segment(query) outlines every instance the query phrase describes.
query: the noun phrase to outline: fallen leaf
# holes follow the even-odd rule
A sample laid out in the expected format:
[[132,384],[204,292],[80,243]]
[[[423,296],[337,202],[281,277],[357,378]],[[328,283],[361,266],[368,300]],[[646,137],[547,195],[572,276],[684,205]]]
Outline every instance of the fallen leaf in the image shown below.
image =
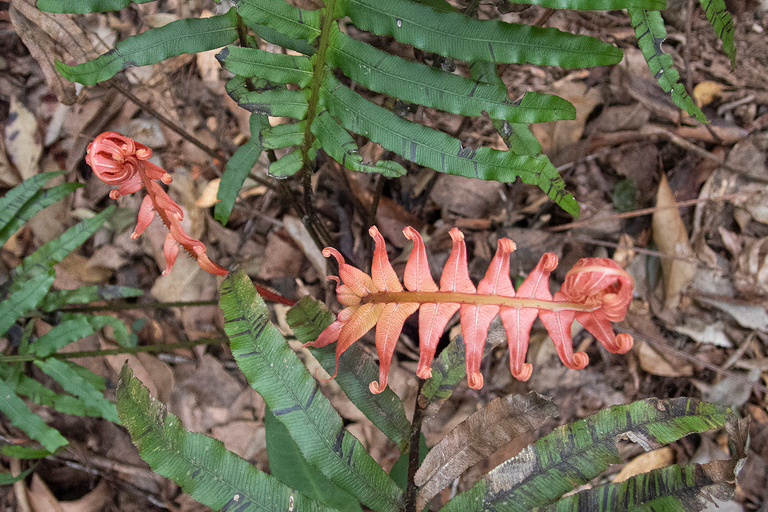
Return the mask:
[[207,184],[199,198],[195,201],[195,205],[202,208],[208,208],[214,205],[220,201],[217,197],[218,190],[221,179],[217,178]]
[[24,180],[38,174],[38,165],[43,149],[40,137],[37,131],[37,121],[33,113],[16,97],[11,97],[10,108],[8,116],[8,121],[5,127],[5,144],[8,155]]
[[698,296],[697,300],[715,307],[729,314],[743,327],[750,329],[755,329],[764,331],[768,330],[768,314],[763,306],[746,304],[737,304]]
[[679,361],[670,362],[667,357],[664,357],[652,347],[648,344],[641,341],[636,340],[635,345],[638,349],[638,355],[641,368],[649,374],[668,377],[689,377],[693,375],[693,368],[690,363]]
[[283,217],[283,225],[291,238],[300,248],[309,261],[313,264],[319,275],[325,275],[326,271],[326,259],[322,254],[320,250],[315,243],[306,227],[300,220],[295,217],[287,215]]
[[669,185],[666,177],[663,173],[658,188],[656,205],[658,209],[654,211],[652,218],[653,238],[661,253],[668,257],[662,259],[662,267],[664,278],[665,309],[673,309],[679,304],[680,294],[689,284],[695,272],[696,268],[693,263],[672,258],[692,258],[693,254],[685,226],[677,208],[668,208],[677,201]]
[[668,466],[674,463],[675,458],[674,453],[670,447],[666,446],[665,447],[647,452],[641,454],[625,465],[623,469],[614,477],[613,483],[619,483],[624,481],[639,474],[648,472],[652,470]]
[[9,9],[9,16],[16,33],[38,63],[48,85],[56,96],[59,102],[65,105],[73,105],[77,99],[75,84],[65,79],[55,68],[55,59],[62,56],[55,49],[63,47],[71,53],[73,57],[86,60],[86,52],[93,49],[85,38],[81,29],[70,19],[64,14],[49,13],[36,9],[34,1],[24,0],[14,0]]
[[694,87],[692,95],[698,107],[701,107],[710,104],[715,98],[720,96],[726,87],[725,85],[714,81],[705,80],[701,82]]
[[104,509],[113,496],[106,479],[101,479],[94,489],[89,492],[79,499],[71,501],[60,501],[55,497],[46,484],[37,473],[34,472],[28,493],[32,507],[35,512],[97,512]]
[[551,89],[545,92],[554,94],[571,102],[576,107],[576,119],[572,120],[551,121],[532,125],[531,129],[541,144],[543,152],[551,156],[557,154],[580,139],[584,131],[586,120],[597,105],[604,101],[598,88],[589,88],[584,81],[577,78],[581,75],[577,72],[556,82]]
[[725,325],[720,321],[709,324],[697,318],[688,318],[684,324],[675,328],[676,332],[683,334],[700,343],[706,343],[724,347],[731,347],[732,345],[729,339],[724,333]]

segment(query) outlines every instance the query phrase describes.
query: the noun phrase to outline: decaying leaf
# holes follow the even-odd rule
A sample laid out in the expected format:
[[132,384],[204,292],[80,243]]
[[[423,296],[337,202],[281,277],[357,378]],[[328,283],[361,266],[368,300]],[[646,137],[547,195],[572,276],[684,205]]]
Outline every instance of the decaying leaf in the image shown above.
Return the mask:
[[39,172],[38,165],[42,152],[42,144],[37,129],[37,121],[34,114],[17,98],[13,97],[10,102],[10,109],[7,123],[5,127],[5,140],[6,150],[11,160],[21,175],[22,179],[30,178]]
[[510,395],[493,400],[482,409],[469,417],[447,435],[428,453],[415,477],[415,484],[420,487],[417,499],[417,509],[421,511],[429,500],[471,466],[492,454],[506,444],[518,437],[535,430],[548,418],[557,414],[557,407],[549,400],[533,391],[525,395]]
[[77,24],[65,14],[57,14],[41,11],[36,8],[34,0],[13,0],[9,9],[10,19],[20,38],[42,69],[46,82],[61,103],[68,105],[74,104],[77,98],[75,84],[65,79],[55,68],[55,59],[63,57],[59,49],[64,49],[72,57],[80,61],[87,59],[94,56],[94,49]]
[[664,278],[664,284],[665,308],[669,309],[674,308],[679,304],[680,292],[688,286],[695,272],[696,268],[693,263],[672,258],[692,258],[692,250],[685,227],[677,208],[668,208],[676,202],[674,194],[669,186],[666,176],[662,174],[658,189],[656,205],[658,209],[652,214],[653,238],[661,253],[668,257],[662,259],[662,266]]

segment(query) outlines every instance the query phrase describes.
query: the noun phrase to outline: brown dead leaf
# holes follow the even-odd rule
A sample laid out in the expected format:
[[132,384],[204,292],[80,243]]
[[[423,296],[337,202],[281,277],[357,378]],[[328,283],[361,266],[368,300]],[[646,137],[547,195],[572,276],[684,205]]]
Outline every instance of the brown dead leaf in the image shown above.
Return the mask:
[[43,480],[39,477],[37,473],[33,473],[32,480],[28,492],[30,504],[35,512],[97,512],[102,510],[111,501],[112,493],[106,480],[102,478],[94,489],[78,500],[70,501],[59,501],[53,494]]
[[664,208],[675,204],[676,199],[667,181],[666,176],[662,174],[657,193],[656,207],[664,209],[655,210],[652,217],[653,238],[659,249],[667,258],[662,258],[662,266],[664,278],[665,308],[670,309],[677,307],[680,299],[680,294],[689,284],[696,270],[695,264],[677,259],[671,257],[692,258],[693,254],[685,226],[677,208]]
[[263,279],[267,280],[282,277],[298,277],[299,275],[303,259],[301,252],[295,245],[284,240],[274,232],[270,232],[267,237],[267,241],[264,259],[259,275]]
[[639,474],[648,472],[652,470],[668,466],[674,463],[675,457],[673,450],[670,447],[666,446],[662,448],[641,454],[628,463],[613,479],[613,483],[619,483],[624,481]]
[[720,97],[726,86],[723,84],[712,81],[706,80],[699,83],[694,87],[692,95],[698,107],[701,107],[710,104],[716,97]]
[[647,343],[637,340],[634,343],[637,348],[640,365],[643,370],[649,374],[668,377],[689,377],[693,375],[693,368],[691,364],[686,362],[675,362],[679,364],[673,364]]
[[5,144],[8,155],[23,179],[30,178],[39,172],[38,165],[42,152],[42,143],[37,128],[37,121],[34,114],[16,97],[12,97],[10,103],[10,110],[8,116],[8,121],[5,127]]
[[266,449],[265,427],[263,421],[242,420],[230,421],[224,425],[214,427],[211,432],[214,437],[224,443],[225,447],[246,460],[252,460],[258,454]]
[[510,395],[493,400],[482,409],[473,414],[444,437],[428,454],[416,474],[415,483],[420,487],[417,499],[417,509],[421,510],[432,497],[463,473],[466,469],[487,457],[517,437],[525,434],[539,427],[549,417],[557,414],[557,408],[553,403],[535,392],[524,395]]
[[[13,0],[9,9],[11,22],[22,41],[40,66],[47,83],[60,102],[66,105],[71,105],[75,103],[77,98],[75,84],[63,78],[56,70],[54,64],[56,56],[56,42],[40,25],[41,19],[48,19],[57,16],[50,13],[44,13],[31,6],[26,0]],[[32,15],[32,19],[27,18]],[[75,24],[67,19],[70,23]]]
[[441,174],[431,192],[430,197],[444,212],[467,218],[478,219],[485,218],[502,204],[502,193],[504,186],[501,182],[487,181],[445,174]]
[[207,184],[199,198],[195,201],[195,205],[202,208],[208,208],[214,205],[220,201],[217,197],[218,190],[221,179],[217,178]]
[[542,151],[552,157],[579,140],[582,136],[587,118],[597,105],[604,101],[600,92],[597,88],[589,88],[583,81],[578,78],[579,74],[577,73],[568,76],[561,80],[557,81],[551,89],[543,92],[554,94],[571,102],[576,107],[576,119],[564,121],[553,121],[534,124],[531,128],[534,134],[542,146]]

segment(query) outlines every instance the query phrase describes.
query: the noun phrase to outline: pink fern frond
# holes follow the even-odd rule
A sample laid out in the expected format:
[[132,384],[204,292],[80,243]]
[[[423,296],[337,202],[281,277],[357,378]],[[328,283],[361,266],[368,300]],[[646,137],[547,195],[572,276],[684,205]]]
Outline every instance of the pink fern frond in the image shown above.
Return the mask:
[[417,370],[418,378],[428,378],[438,341],[448,321],[458,310],[465,345],[468,385],[478,390],[483,384],[480,363],[490,323],[496,316],[500,316],[509,341],[510,367],[513,376],[521,380],[531,378],[532,366],[525,361],[531,327],[536,318],[540,318],[551,337],[564,364],[573,369],[583,369],[589,361],[586,354],[574,351],[569,329],[576,319],[612,353],[625,353],[632,347],[632,337],[625,334],[615,335],[610,323],[623,320],[632,297],[633,282],[630,276],[613,261],[605,258],[582,259],[567,275],[563,287],[553,297],[549,290],[549,276],[558,264],[557,257],[551,253],[544,254],[534,269],[515,292],[509,276],[509,255],[516,245],[506,237],[499,240],[496,253],[484,277],[476,288],[469,278],[466,247],[462,233],[456,228],[451,229],[452,249],[441,276],[439,289],[430,273],[424,242],[416,229],[406,227],[403,234],[414,243],[404,274],[405,291],[397,278],[387,256],[384,239],[375,226],[368,230],[375,242],[372,275],[368,275],[345,262],[340,253],[331,247],[323,250],[325,257],[333,256],[339,264],[339,277],[329,277],[337,282],[338,301],[347,306],[316,340],[304,345],[319,347],[336,341],[337,372],[338,359],[345,350],[375,326],[380,369],[378,382],[371,382],[370,391],[380,393],[386,386],[395,346],[407,317],[419,310],[419,337],[420,357]]

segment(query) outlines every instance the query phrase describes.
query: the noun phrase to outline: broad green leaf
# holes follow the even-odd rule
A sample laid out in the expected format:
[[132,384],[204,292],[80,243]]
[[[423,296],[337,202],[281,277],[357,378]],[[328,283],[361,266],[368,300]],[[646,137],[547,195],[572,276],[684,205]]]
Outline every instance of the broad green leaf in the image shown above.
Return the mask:
[[253,465],[226,449],[221,442],[201,434],[186,431],[178,417],[168,412],[165,405],[151,397],[146,387],[134,377],[131,368],[126,364],[121,371],[117,390],[118,406],[121,421],[128,431],[141,456],[155,472],[173,480],[194,499],[213,509],[232,512],[265,511],[284,512],[288,510],[320,512],[334,510],[322,506],[289,488],[271,476],[257,470]]
[[226,277],[221,286],[220,305],[225,317],[225,330],[230,339],[233,356],[252,387],[260,394],[279,421],[283,423],[309,463],[318,469],[335,484],[356,497],[367,506],[380,512],[399,511],[402,506],[402,492],[371,457],[357,439],[344,429],[342,419],[319,390],[318,385],[269,319],[269,311],[261,298],[257,295],[253,284],[243,270]]
[[260,140],[260,134],[262,130],[269,127],[268,116],[255,114],[251,114],[249,124],[250,124],[251,138],[234,153],[227,163],[221,178],[217,194],[218,201],[214,209],[214,216],[222,225],[226,225],[238,194],[246,178],[256,164],[263,150]]
[[366,100],[343,85],[334,76],[327,76],[321,90],[322,99],[331,115],[347,130],[366,136],[383,147],[399,154],[411,161],[444,173],[468,177],[505,182],[514,182],[518,177],[525,183],[538,185],[556,203],[573,216],[578,217],[579,207],[574,198],[565,191],[565,183],[546,156],[533,157],[484,147],[477,148],[463,147],[460,141],[446,134],[406,120],[389,111]]
[[40,417],[35,414],[28,408],[24,402],[8,385],[5,381],[0,380],[0,411],[7,416],[11,423],[42,444],[45,449],[52,453],[59,448],[68,444],[68,442],[57,430],[46,425]]
[[556,96],[528,92],[520,101],[510,100],[507,89],[501,81],[492,84],[469,79],[459,75],[448,73],[420,63],[408,61],[346,36],[337,29],[331,33],[328,56],[332,64],[339,67],[345,75],[369,89],[395,97],[402,100],[466,116],[481,116],[485,111],[493,119],[502,119],[510,122],[529,123],[575,118],[575,107],[565,100]]
[[317,469],[308,463],[282,423],[276,419],[270,410],[266,407],[264,421],[265,425],[267,453],[269,464],[270,474],[285,484],[301,492],[309,498],[341,511],[349,512],[362,511],[358,500],[333,484]]
[[580,510],[596,510],[615,511],[628,510],[640,512],[669,511],[689,512],[718,510],[713,506],[713,497],[723,502],[730,500],[734,493],[735,485],[736,461],[722,460],[704,464],[675,465],[654,470],[641,474],[620,483],[612,483],[599,486],[567,496],[548,506],[535,508],[532,512],[568,512]]
[[64,171],[38,174],[26,180],[6,193],[4,197],[0,198],[0,246],[4,245],[7,240],[28,220],[36,213],[66,196],[71,192],[83,186],[81,184],[71,183],[58,185],[47,189],[42,189],[43,185],[52,178],[61,175]]
[[628,10],[638,44],[651,71],[663,90],[671,94],[671,98],[676,105],[701,122],[709,122],[701,110],[687,93],[683,84],[679,82],[679,73],[673,66],[672,56],[663,52],[662,45],[666,37],[666,31],[660,12],[632,8]]
[[[492,123],[504,142],[512,153],[523,155],[535,156],[541,153],[541,145],[527,125],[522,123],[513,123],[506,120],[492,119]],[[492,62],[484,61],[475,61],[470,64],[469,68],[472,78],[479,81],[504,87],[503,82],[497,73],[496,64]]]
[[535,5],[555,9],[588,10],[620,10],[630,8],[636,8],[654,10],[664,10],[666,7],[666,0],[515,0],[514,3]]
[[116,11],[122,9],[133,3],[138,4],[146,3],[153,0],[37,0],[37,8],[43,11],[55,13],[67,13],[82,14],[86,13]]
[[50,312],[67,305],[76,304],[85,304],[91,302],[143,296],[143,291],[135,288],[105,284],[107,285],[88,285],[69,290],[52,290],[44,299],[39,306],[42,311]]
[[249,26],[255,27],[261,25],[265,25],[286,37],[297,39],[303,39],[307,41],[312,41],[320,35],[320,10],[310,11],[300,9],[289,4],[283,0],[238,0],[237,5],[238,13]]
[[44,360],[33,361],[36,366],[59,383],[65,391],[83,400],[87,414],[94,416],[100,416],[119,425],[119,419],[115,405],[105,398],[102,393],[90,382],[80,375],[84,367],[78,367],[79,371],[74,371],[75,364],[52,358]]
[[114,205],[110,205],[103,211],[91,217],[70,228],[57,238],[45,244],[23,260],[21,265],[15,271],[14,284],[12,289],[22,286],[26,287],[23,281],[33,275],[50,271],[59,262],[71,252],[82,244],[101,227],[114,210]]
[[[352,344],[342,355],[339,361],[339,370],[335,380],[350,400],[378,428],[403,451],[407,449],[409,444],[411,427],[406,415],[402,402],[388,386],[381,394],[374,395],[370,392],[369,383],[378,380],[378,365],[367,351],[358,344]],[[319,335],[333,320],[333,316],[323,304],[306,295],[286,314],[286,321],[293,331],[298,340],[305,343],[316,340]],[[309,348],[312,354],[331,376],[335,371],[335,344],[320,348]]]
[[270,149],[280,149],[292,146],[297,146],[302,144],[304,140],[306,121],[301,121],[296,123],[282,124],[266,128],[261,133],[261,142],[264,147]]
[[576,35],[554,29],[507,23],[497,20],[478,20],[456,13],[435,11],[429,7],[406,0],[338,0],[338,7],[348,14],[355,25],[374,34],[392,36],[399,41],[427,51],[469,62],[479,60],[503,63],[527,63],[539,65],[578,68],[619,63],[623,55],[620,49],[591,37]]
[[89,324],[84,315],[80,315],[75,318],[63,322],[51,328],[48,332],[41,336],[30,346],[31,352],[41,358],[46,358],[68,344],[91,335],[94,331],[93,327]]
[[688,434],[723,427],[733,414],[731,410],[722,406],[685,398],[662,400],[650,398],[625,405],[617,405],[571,424],[560,427],[491,471],[469,490],[451,500],[442,510],[448,512],[476,509],[506,511],[528,511],[551,504],[575,487],[590,481],[605,471],[609,465],[623,462],[616,444],[619,439],[627,439],[637,443],[647,450],[672,442]]
[[21,472],[20,474],[14,477],[11,473],[0,472],[0,485],[10,485],[27,477],[27,476],[37,467],[33,465],[26,470]]
[[111,333],[106,333],[111,337],[120,345],[126,347],[134,347],[137,340],[132,340],[126,324],[119,318],[108,315],[91,315],[69,314],[64,314],[61,319],[65,320],[72,319],[81,316],[90,324],[94,331],[100,330],[107,326],[112,328]]
[[189,53],[196,53],[221,47],[231,43],[237,39],[237,11],[233,8],[226,14],[199,19],[180,19],[158,28],[151,29],[120,42],[113,49],[93,60],[74,66],[69,66],[56,60],[56,69],[68,80],[86,85],[92,85],[111,78],[119,72],[129,67],[151,65],[173,56]]
[[32,446],[10,445],[0,445],[0,454],[10,457],[22,459],[37,459],[44,458],[52,454],[50,452],[40,447]]
[[55,276],[53,269],[50,269],[46,272],[41,273],[25,281],[23,287],[12,291],[0,304],[0,336],[3,336],[8,330],[26,311],[34,309],[46,294],[53,283]]
[[[283,34],[269,26],[252,23],[249,25],[258,36],[266,41],[275,45],[301,53],[305,55],[313,55],[317,52],[313,45],[305,39],[289,37]],[[251,47],[256,47],[256,44],[252,44]]]
[[339,125],[337,121],[330,115],[326,109],[322,109],[312,123],[312,131],[326,153],[345,167],[354,171],[367,173],[376,172],[388,177],[398,177],[406,174],[406,170],[394,161],[382,160],[375,162],[367,162],[363,160],[358,151],[357,144],[347,131]]
[[723,45],[723,50],[730,59],[732,67],[735,67],[736,53],[736,48],[734,42],[734,26],[732,17],[726,9],[725,1],[721,0],[700,0],[700,3],[704,9],[707,18]]
[[282,89],[267,90],[263,92],[251,91],[240,92],[237,97],[230,95],[241,107],[256,114],[270,116],[283,116],[301,119],[306,116],[308,106],[307,99],[309,92],[308,90],[300,90],[294,91]]
[[[281,179],[287,178],[297,173],[303,166],[303,162],[301,150],[297,149],[283,156],[276,161],[270,164],[268,170],[268,174],[274,178]],[[315,140],[308,154],[308,161],[312,161],[315,159],[319,145],[319,141]]]
[[493,120],[493,124],[496,128],[511,152],[522,155],[528,155],[534,157],[541,153],[541,145],[531,130],[526,124],[516,123],[511,123],[504,121]]
[[312,79],[313,73],[313,67],[309,58],[297,56],[271,53],[263,50],[233,46],[228,46],[215,56],[223,67],[234,74],[246,77],[254,77],[266,78],[273,82],[285,84],[296,83],[302,88],[306,87]]

